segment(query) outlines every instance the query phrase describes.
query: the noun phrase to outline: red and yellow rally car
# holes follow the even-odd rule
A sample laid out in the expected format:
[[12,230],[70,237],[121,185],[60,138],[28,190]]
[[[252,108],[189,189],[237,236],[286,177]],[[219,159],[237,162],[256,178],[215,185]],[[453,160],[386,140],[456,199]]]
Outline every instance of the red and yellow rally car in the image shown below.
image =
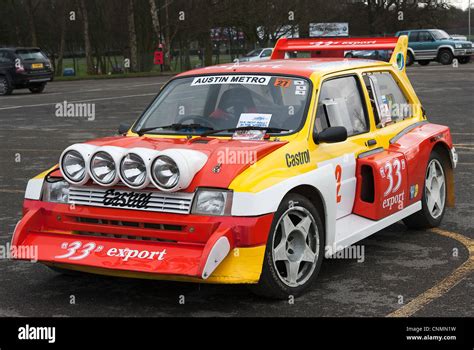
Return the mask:
[[[279,298],[302,293],[318,275],[322,260],[400,220],[410,227],[432,227],[440,224],[446,207],[454,204],[454,169],[458,160],[448,127],[429,123],[405,71],[407,36],[396,38],[319,39],[279,39],[270,61],[222,65],[198,69],[178,75],[165,85],[156,98],[131,128],[122,128],[120,135],[72,145],[63,151],[58,165],[30,180],[26,189],[23,218],[19,221],[12,239],[12,247],[38,247],[38,261],[55,269],[110,275],[198,282],[252,284],[257,292]],[[347,50],[391,50],[390,62],[343,58]],[[306,58],[285,59],[287,51]]]

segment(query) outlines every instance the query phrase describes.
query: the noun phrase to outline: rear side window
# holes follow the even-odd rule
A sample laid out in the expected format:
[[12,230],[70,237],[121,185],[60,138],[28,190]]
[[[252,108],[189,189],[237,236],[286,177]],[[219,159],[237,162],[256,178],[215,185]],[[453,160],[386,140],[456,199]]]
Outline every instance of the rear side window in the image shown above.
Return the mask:
[[338,126],[345,126],[348,136],[359,134],[368,131],[368,124],[362,97],[357,78],[353,76],[340,77],[342,78],[331,79],[323,82],[319,98],[315,126],[317,131],[319,132],[329,127]]
[[46,58],[44,54],[39,50],[31,49],[23,49],[15,51],[17,52],[15,53],[20,57],[22,61],[26,61],[41,60],[41,61],[46,60]]
[[411,109],[408,100],[392,76],[389,72],[378,72],[376,73],[364,74],[364,81],[370,97],[371,103],[375,118],[376,123],[379,128],[405,119],[412,116]]
[[418,40],[418,34],[420,33],[416,32],[411,32],[409,35],[409,42],[417,42]]

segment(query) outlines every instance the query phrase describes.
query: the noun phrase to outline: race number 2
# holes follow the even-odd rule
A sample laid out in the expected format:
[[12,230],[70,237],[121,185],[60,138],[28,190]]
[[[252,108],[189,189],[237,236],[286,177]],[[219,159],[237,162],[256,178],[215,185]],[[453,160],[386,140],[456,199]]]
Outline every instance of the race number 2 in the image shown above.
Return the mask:
[[337,203],[340,203],[342,199],[342,197],[340,193],[341,188],[342,176],[342,169],[341,165],[337,164],[335,169],[336,185],[336,199]]

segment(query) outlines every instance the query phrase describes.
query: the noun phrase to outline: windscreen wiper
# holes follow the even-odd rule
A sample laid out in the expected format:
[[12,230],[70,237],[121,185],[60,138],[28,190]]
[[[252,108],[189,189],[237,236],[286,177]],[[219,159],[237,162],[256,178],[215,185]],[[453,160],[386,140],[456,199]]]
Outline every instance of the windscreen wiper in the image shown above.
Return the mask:
[[263,127],[250,126],[246,126],[242,127],[230,128],[225,129],[215,130],[209,130],[199,135],[202,137],[222,132],[232,132],[246,130],[261,130],[265,131],[269,133],[274,133],[290,131],[289,129],[278,128],[272,127]]
[[214,128],[195,123],[191,124],[187,124],[176,123],[168,125],[143,128],[141,129],[136,131],[139,136],[143,136],[145,133],[158,129],[163,129],[180,130],[188,128],[195,129],[205,129],[211,131],[215,130],[214,129]]

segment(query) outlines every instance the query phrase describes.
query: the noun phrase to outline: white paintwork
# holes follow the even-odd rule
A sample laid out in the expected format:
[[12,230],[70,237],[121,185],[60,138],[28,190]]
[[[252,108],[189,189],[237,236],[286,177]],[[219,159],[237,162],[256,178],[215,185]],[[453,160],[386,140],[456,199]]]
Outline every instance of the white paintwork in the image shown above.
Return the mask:
[[224,259],[230,251],[230,244],[227,238],[224,236],[219,238],[211,249],[205,264],[202,275],[202,279],[207,279]]
[[256,193],[242,192],[233,192],[232,216],[257,216],[275,212],[278,208],[285,195],[294,188],[303,185],[308,185],[318,190],[323,200],[326,214],[326,244],[332,244],[335,238],[336,214],[336,184],[333,164],[327,164],[316,169],[300,175],[289,178],[271,187]]
[[43,178],[39,179],[30,179],[28,182],[27,187],[25,193],[25,199],[36,200],[40,200],[41,197],[44,180]]
[[317,164],[320,167],[326,165],[332,165],[335,170],[337,165],[341,166],[342,170],[341,187],[339,193],[341,197],[341,201],[336,204],[336,220],[351,213],[352,213],[355,198],[356,186],[356,160],[354,154],[344,154],[343,156],[337,157]]
[[168,149],[160,152],[161,155],[165,155],[169,157],[175,161],[179,169],[180,175],[179,181],[175,187],[170,189],[163,188],[151,178],[152,182],[156,187],[162,191],[167,192],[174,192],[188,187],[191,182],[198,171],[204,166],[208,159],[207,155],[199,151],[184,149]]
[[378,221],[375,221],[353,214],[344,217],[336,221],[336,238],[332,245],[328,243],[326,246],[326,252],[325,256],[329,257],[335,253],[371,235],[389,226],[414,213],[422,209],[421,201],[419,201],[385,218]]
[[[104,146],[96,149],[91,156],[91,158],[87,164],[87,170],[94,182],[100,185],[105,187],[109,187],[113,186],[119,182],[120,178],[119,173],[120,163],[122,158],[127,152],[127,150],[121,147],[111,146]],[[116,174],[115,178],[111,183],[107,184],[103,184],[96,180],[92,173],[91,168],[91,162],[94,155],[99,152],[104,152],[109,154],[113,159],[115,164]]]

